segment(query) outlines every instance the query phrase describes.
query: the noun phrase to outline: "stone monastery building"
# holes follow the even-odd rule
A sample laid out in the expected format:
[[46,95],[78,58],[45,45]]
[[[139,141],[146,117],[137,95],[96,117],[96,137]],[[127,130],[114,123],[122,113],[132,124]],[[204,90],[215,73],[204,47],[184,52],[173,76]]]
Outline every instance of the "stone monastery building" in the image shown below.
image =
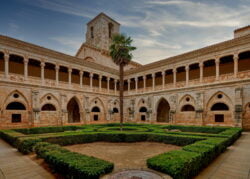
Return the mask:
[[[120,24],[103,13],[101,13],[87,24],[86,42],[82,44],[74,57],[42,47],[5,36],[0,36],[0,128],[71,125],[95,123],[110,123],[119,121],[119,71],[109,55],[108,49],[111,42],[111,36],[115,33],[119,33]],[[145,65],[132,62],[125,68],[125,97],[124,101],[125,121],[143,123],[163,123],[193,125],[222,126],[240,126],[250,130],[250,26],[234,30],[234,38],[230,40],[152,63]]]

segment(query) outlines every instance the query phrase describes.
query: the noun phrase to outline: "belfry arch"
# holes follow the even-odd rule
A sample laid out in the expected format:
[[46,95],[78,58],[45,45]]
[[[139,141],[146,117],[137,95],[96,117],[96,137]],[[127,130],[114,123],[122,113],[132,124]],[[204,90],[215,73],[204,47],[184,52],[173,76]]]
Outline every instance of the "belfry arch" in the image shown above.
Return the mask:
[[161,99],[160,100],[157,107],[157,117],[156,121],[159,122],[169,122],[169,118],[170,106],[168,102],[168,101],[163,98]]
[[68,122],[71,123],[75,123],[80,122],[80,109],[78,104],[75,98],[70,98],[72,99],[68,102],[67,106],[68,116]]

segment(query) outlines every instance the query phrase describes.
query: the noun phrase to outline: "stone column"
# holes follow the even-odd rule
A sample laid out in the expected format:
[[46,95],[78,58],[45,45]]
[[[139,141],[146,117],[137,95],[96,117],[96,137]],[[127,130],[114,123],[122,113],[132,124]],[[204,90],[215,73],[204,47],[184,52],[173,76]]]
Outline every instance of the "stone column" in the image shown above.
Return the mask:
[[102,75],[99,75],[99,91],[101,91],[102,85]]
[[90,87],[92,91],[93,88],[93,73],[90,73],[89,78],[90,76]]
[[155,73],[152,73],[152,86],[154,92],[155,89]]
[[173,86],[176,87],[176,72],[177,72],[176,68],[173,68]]
[[83,71],[81,69],[79,73],[80,77],[80,88],[84,87],[83,86],[83,82],[82,84],[83,78]]
[[166,88],[165,87],[165,71],[162,71],[161,75],[162,73],[162,89]]
[[129,78],[128,80],[128,94],[130,91],[130,84],[131,80]]
[[68,68],[68,81],[70,87],[72,84],[72,68]]
[[60,85],[59,84],[59,73],[60,67],[57,63],[55,66],[56,76],[56,86]]
[[238,72],[238,58],[239,60],[238,54],[234,54],[234,58],[233,56],[234,62],[234,77],[237,78]]
[[219,73],[220,58],[219,60],[218,56],[215,60],[216,68],[216,80],[219,80],[220,71]]
[[110,77],[107,77],[107,90],[109,94],[110,88]]
[[186,86],[188,86],[189,82],[189,65],[187,65],[186,67],[185,65],[186,75]]
[[203,81],[203,69],[204,65],[203,62],[201,62],[199,63],[200,73],[200,83],[204,82]]
[[41,62],[40,64],[41,68],[41,77],[42,83],[44,86],[44,81],[45,83],[44,78],[44,74],[45,62]]
[[146,75],[144,75],[143,78],[143,90],[145,93],[146,89]]
[[28,65],[29,59],[26,55],[23,60],[24,62],[24,80],[27,80],[28,78]]
[[135,84],[136,94],[138,91],[138,77],[135,77]]
[[7,79],[9,76],[9,54],[7,53],[4,54],[5,70],[5,78]]
[[117,93],[117,79],[114,79],[114,82],[115,94]]

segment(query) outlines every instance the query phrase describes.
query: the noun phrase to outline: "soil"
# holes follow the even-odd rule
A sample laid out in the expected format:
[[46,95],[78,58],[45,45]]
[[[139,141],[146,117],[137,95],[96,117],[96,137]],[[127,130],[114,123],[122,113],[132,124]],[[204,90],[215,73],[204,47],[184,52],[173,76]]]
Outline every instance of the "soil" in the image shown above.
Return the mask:
[[117,171],[127,169],[147,169],[146,162],[147,159],[156,155],[173,150],[181,149],[182,148],[174,145],[160,143],[148,142],[126,143],[118,143],[98,142],[93,143],[81,144],[76,145],[66,146],[65,148],[71,151],[76,152],[90,156],[96,157],[114,163],[114,172]]

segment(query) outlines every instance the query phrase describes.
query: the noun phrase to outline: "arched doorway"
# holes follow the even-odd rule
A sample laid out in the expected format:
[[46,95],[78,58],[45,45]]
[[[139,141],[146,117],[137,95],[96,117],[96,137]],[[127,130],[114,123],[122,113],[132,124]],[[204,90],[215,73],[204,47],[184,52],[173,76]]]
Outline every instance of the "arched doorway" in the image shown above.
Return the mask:
[[68,115],[68,122],[71,123],[80,122],[80,112],[78,104],[75,98],[72,98],[68,103],[67,107]]
[[170,106],[168,102],[164,99],[161,99],[158,105],[157,110],[157,122],[169,122],[169,116]]
[[93,116],[93,121],[98,121],[100,117],[99,116],[101,111],[100,111],[99,107],[95,106],[96,107],[93,107],[91,111]]
[[250,128],[250,103],[248,103],[245,107],[245,111],[243,115],[242,126],[242,127],[244,130],[248,130],[249,132]]

